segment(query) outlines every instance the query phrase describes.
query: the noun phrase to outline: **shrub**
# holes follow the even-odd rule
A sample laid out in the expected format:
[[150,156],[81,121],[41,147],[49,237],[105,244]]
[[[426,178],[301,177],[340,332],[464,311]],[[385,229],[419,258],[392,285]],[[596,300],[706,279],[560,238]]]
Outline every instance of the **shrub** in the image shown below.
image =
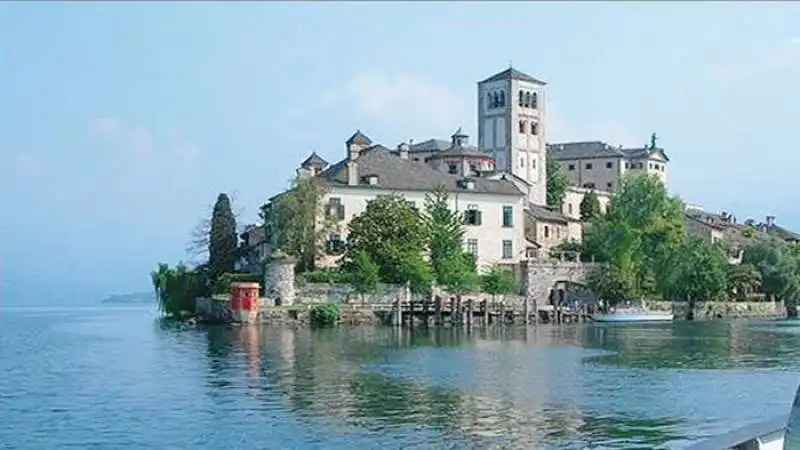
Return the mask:
[[341,315],[340,309],[338,305],[332,303],[316,304],[310,311],[310,324],[314,327],[331,327],[336,325],[340,321]]
[[263,295],[264,289],[264,284],[263,275],[255,273],[223,273],[216,281],[214,288],[214,293],[219,294],[226,294],[230,292],[231,284],[235,282],[252,282],[259,283],[260,285],[261,294]]
[[308,283],[319,283],[342,284],[348,283],[347,274],[339,270],[329,269],[317,270],[319,271],[307,272],[302,274],[303,279]]

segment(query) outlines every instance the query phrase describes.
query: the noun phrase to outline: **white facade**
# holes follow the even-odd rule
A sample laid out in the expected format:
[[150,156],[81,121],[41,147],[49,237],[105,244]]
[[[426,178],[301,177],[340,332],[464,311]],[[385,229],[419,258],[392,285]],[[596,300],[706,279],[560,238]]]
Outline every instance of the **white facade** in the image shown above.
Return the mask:
[[512,68],[502,74],[509,75],[501,79],[497,79],[501,74],[478,84],[478,114],[479,146],[495,158],[497,169],[512,173],[530,183],[529,200],[535,204],[546,205],[546,103],[544,83],[529,81],[529,77],[516,77]]
[[[478,270],[484,272],[496,264],[517,264],[524,255],[525,251],[524,228],[524,206],[525,197],[521,192],[519,196],[510,195],[461,192],[450,192],[451,209],[462,212],[472,208],[481,211],[482,220],[480,225],[466,225],[466,232],[464,240],[465,250],[476,253]],[[344,219],[339,222],[338,229],[329,236],[329,240],[338,238],[345,242],[347,238],[347,223],[365,210],[368,201],[379,195],[393,194],[401,195],[420,209],[424,208],[425,191],[398,191],[351,187],[331,187],[324,199],[323,205],[329,205],[331,200],[338,201],[344,208]],[[504,226],[503,219],[504,207],[511,207],[513,220],[510,227]],[[321,266],[334,266],[340,257],[327,256],[320,261]]]

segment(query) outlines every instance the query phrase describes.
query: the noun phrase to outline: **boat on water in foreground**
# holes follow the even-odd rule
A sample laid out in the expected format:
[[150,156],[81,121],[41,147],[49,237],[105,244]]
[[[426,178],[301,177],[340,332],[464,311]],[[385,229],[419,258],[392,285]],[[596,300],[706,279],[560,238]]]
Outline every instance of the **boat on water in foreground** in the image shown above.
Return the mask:
[[627,301],[613,308],[607,313],[595,315],[594,319],[596,322],[619,323],[654,322],[671,322],[674,318],[673,312],[667,311],[655,311],[648,309],[646,303],[642,300],[637,301]]

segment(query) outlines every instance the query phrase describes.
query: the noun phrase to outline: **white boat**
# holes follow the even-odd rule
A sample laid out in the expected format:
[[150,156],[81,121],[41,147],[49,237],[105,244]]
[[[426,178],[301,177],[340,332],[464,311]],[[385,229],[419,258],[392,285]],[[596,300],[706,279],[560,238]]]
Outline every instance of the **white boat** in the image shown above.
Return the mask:
[[674,318],[673,313],[668,311],[653,311],[648,309],[644,301],[627,301],[623,304],[612,308],[610,312],[603,314],[599,314],[594,317],[595,322],[620,323],[653,322],[671,322]]

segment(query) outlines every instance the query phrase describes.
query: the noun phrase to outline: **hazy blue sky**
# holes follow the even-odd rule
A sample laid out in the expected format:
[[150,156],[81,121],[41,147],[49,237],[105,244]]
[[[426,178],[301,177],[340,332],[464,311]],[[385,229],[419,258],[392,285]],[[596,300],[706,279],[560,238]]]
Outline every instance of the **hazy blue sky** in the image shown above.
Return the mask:
[[219,191],[234,192],[246,219],[254,220],[262,200],[284,187],[299,162],[313,150],[332,161],[344,156],[344,141],[357,127],[388,147],[408,138],[448,137],[459,125],[476,137],[475,82],[513,65],[549,83],[549,141],[603,139],[615,144],[644,144],[654,130],[672,159],[669,188],[687,200],[757,218],[773,212],[784,225],[800,228],[797,206],[800,101],[800,4],[796,3],[496,3],[226,3],[109,3],[65,4],[17,2],[0,5],[0,242],[2,302],[47,297],[66,299],[148,288],[148,272],[156,262],[185,259],[184,247],[191,230]]

